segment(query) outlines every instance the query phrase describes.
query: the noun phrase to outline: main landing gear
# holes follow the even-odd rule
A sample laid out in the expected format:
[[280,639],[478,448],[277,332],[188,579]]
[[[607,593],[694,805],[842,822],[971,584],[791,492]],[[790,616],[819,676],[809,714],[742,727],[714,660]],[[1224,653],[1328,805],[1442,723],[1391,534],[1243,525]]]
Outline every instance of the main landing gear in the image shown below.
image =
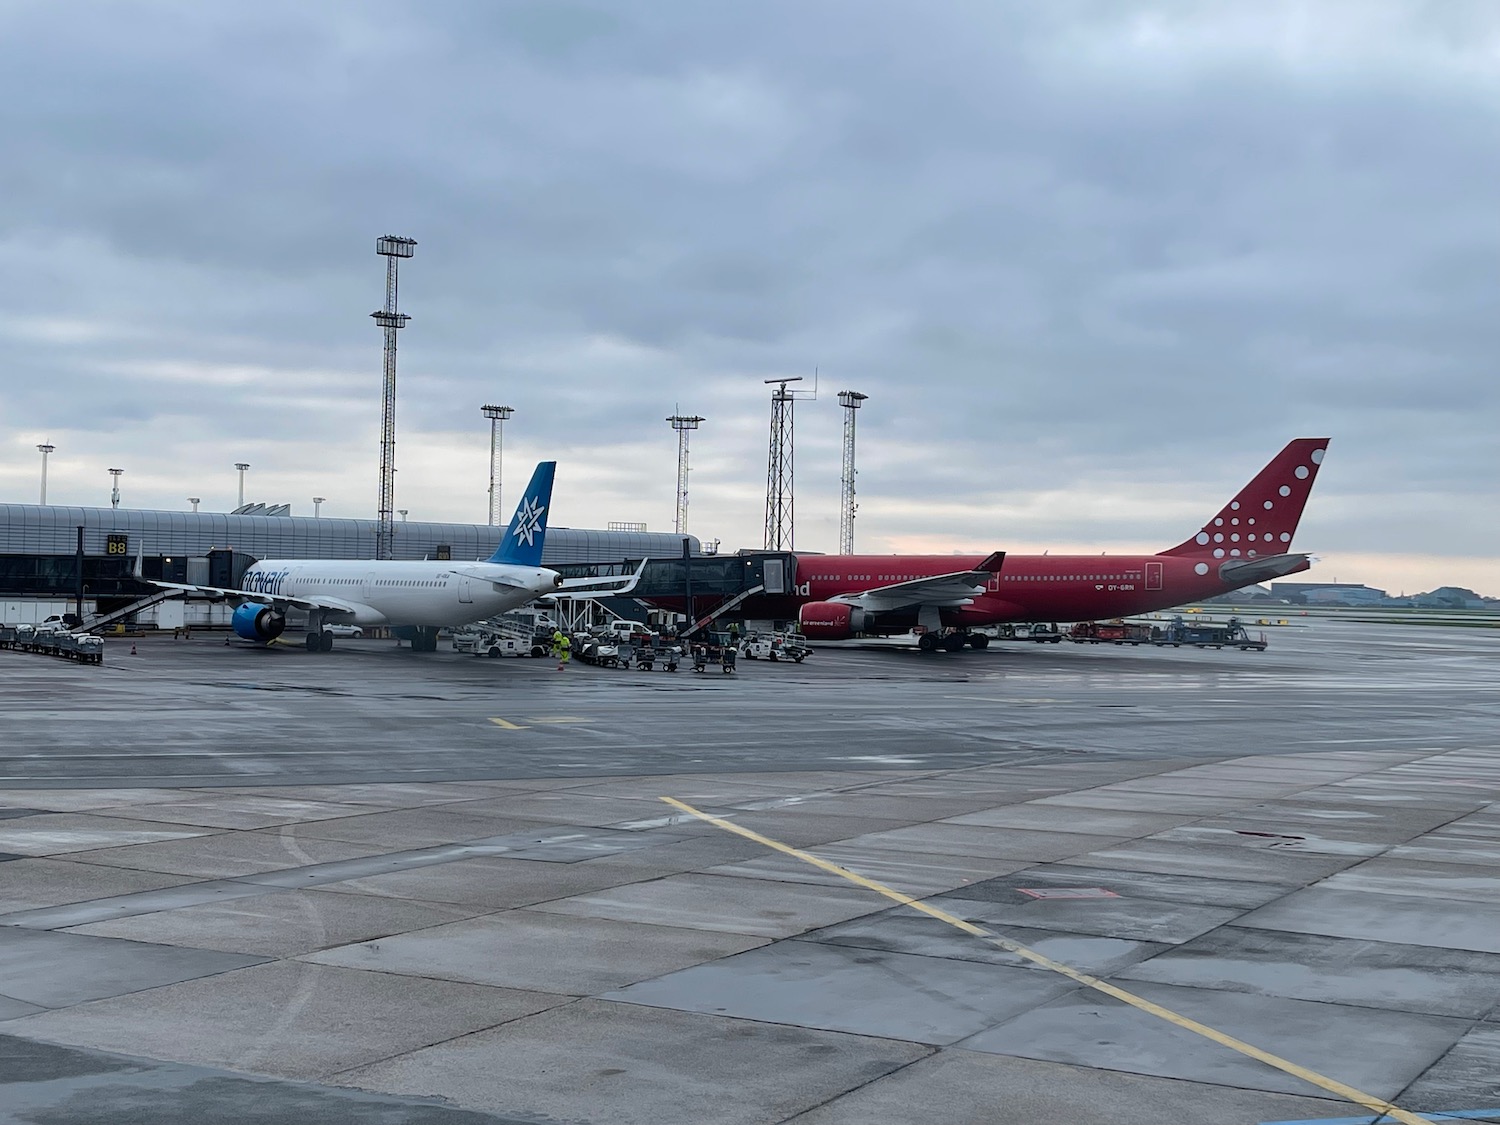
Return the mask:
[[305,646],[308,652],[331,652],[333,647],[333,634],[323,629],[323,612],[315,609],[308,612],[307,633],[305,639]]
[[436,652],[438,648],[438,629],[434,627],[416,627],[411,638],[411,647],[413,652]]
[[922,633],[918,641],[919,651],[926,653],[941,651],[953,653],[960,652],[967,645],[977,650],[988,648],[989,638],[981,634],[968,634],[960,632],[954,632],[942,635],[932,632]]

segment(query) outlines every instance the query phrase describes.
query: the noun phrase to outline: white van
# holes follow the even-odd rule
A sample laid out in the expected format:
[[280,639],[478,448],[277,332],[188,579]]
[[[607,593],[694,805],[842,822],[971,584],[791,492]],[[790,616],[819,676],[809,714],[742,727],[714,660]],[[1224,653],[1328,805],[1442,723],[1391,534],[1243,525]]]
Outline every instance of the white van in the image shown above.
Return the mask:
[[609,624],[609,634],[618,637],[627,637],[637,633],[651,633],[650,629],[646,623],[637,621],[615,620]]

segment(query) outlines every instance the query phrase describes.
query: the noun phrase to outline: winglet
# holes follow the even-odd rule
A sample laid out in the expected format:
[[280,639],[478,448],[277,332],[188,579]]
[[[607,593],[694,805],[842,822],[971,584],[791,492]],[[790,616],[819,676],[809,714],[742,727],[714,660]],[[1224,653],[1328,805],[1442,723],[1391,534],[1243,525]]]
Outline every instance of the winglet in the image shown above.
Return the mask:
[[545,461],[538,464],[503,538],[489,562],[535,567],[540,566],[547,524],[547,514],[550,504],[556,461]]
[[1287,553],[1328,445],[1328,438],[1304,438],[1291,441],[1265,468],[1191,538],[1160,554],[1219,559],[1247,559]]
[[973,569],[981,571],[997,574],[1001,572],[1006,555],[1006,551],[996,551],[988,556]]

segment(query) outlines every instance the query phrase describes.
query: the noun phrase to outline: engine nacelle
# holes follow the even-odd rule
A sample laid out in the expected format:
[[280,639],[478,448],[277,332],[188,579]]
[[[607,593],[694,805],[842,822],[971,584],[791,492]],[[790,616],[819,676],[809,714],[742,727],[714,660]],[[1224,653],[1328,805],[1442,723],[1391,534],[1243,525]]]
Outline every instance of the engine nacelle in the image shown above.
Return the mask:
[[807,638],[830,640],[848,639],[865,631],[869,615],[862,609],[848,604],[836,602],[816,602],[804,604],[800,609],[798,619],[801,633]]
[[235,609],[232,619],[232,626],[235,633],[246,640],[268,642],[280,636],[285,629],[286,619],[284,615],[276,613],[271,607],[248,601]]

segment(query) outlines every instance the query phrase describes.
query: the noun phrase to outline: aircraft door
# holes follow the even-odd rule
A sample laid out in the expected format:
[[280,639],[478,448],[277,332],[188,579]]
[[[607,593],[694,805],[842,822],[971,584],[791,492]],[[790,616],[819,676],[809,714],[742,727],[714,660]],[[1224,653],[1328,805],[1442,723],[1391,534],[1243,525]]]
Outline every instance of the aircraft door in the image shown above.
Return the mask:
[[364,574],[361,583],[361,596],[364,601],[368,602],[374,598],[375,582],[375,574],[373,572]]
[[1145,563],[1145,588],[1149,591],[1160,591],[1163,587],[1163,564],[1159,562],[1149,562]]
[[785,575],[785,562],[781,559],[768,559],[764,560],[762,569],[764,589],[767,594],[782,594],[786,592]]
[[473,601],[473,593],[471,581],[468,577],[459,576],[458,583],[458,599],[461,604],[471,604]]

